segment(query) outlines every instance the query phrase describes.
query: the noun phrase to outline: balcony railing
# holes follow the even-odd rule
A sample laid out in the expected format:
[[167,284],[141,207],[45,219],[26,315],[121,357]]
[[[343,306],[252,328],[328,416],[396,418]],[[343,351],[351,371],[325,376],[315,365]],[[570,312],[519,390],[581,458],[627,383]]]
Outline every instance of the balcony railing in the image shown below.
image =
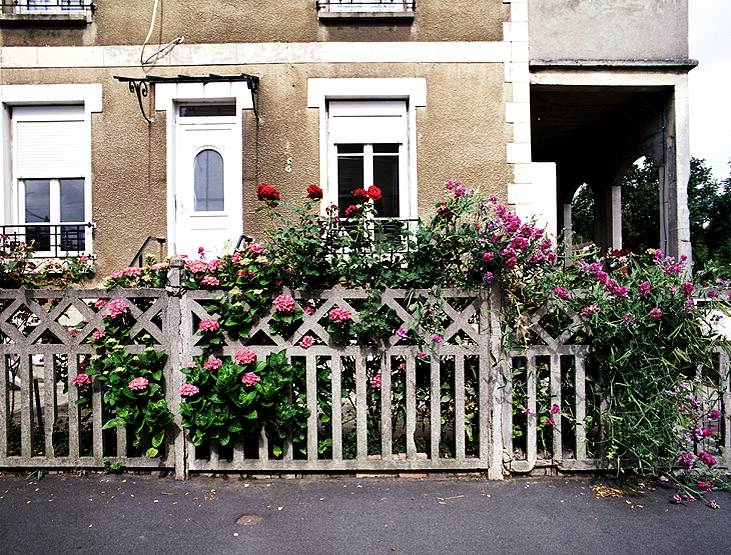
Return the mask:
[[0,0],[0,14],[5,17],[10,16],[51,16],[81,14],[90,16],[94,9],[94,5],[92,0]]
[[325,0],[316,2],[317,10],[332,12],[413,12],[416,4],[415,0],[362,0],[358,1],[350,0]]
[[9,246],[13,248],[23,243],[34,246],[34,258],[59,258],[76,257],[89,253],[91,244],[91,233],[95,226],[93,222],[68,222],[70,223],[56,224],[41,223],[0,225],[0,234],[8,237]]

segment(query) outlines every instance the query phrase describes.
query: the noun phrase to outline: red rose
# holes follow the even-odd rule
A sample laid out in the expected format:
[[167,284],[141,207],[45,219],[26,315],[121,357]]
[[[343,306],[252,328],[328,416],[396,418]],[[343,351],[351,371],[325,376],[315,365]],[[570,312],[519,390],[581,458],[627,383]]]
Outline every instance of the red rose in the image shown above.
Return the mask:
[[352,205],[347,208],[345,212],[345,216],[348,217],[352,214],[354,215],[358,213],[360,209],[359,208],[359,207],[355,205]]
[[260,201],[265,201],[277,203],[275,202],[281,199],[280,198],[279,192],[273,187],[267,185],[263,183],[260,183],[257,189],[257,196]]
[[356,200],[359,204],[362,203],[366,202],[369,198],[368,192],[365,190],[361,188],[360,188],[353,191],[353,195],[356,199]]
[[314,200],[323,199],[323,193],[322,189],[318,186],[313,184],[307,188],[307,198]]
[[374,201],[378,200],[382,197],[382,193],[381,189],[375,186],[370,186],[367,191],[367,194],[370,199]]

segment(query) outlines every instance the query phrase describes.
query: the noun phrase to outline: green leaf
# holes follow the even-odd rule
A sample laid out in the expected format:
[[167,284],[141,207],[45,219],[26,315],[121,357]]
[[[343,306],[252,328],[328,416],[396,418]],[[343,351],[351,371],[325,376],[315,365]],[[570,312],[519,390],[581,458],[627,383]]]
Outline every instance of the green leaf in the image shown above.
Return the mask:
[[102,429],[109,429],[115,427],[123,426],[127,424],[126,420],[124,418],[118,417],[117,417],[105,423]]

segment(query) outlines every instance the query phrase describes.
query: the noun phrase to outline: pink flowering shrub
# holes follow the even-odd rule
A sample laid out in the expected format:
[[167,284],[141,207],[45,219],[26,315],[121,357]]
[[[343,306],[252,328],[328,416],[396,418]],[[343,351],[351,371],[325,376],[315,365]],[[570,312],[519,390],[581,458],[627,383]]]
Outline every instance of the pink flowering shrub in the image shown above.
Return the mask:
[[112,319],[116,318],[121,315],[129,312],[129,305],[123,301],[119,299],[115,299],[110,301],[106,304],[106,309],[102,313],[102,319]]
[[89,375],[81,373],[82,374],[78,374],[72,379],[72,383],[78,387],[85,387],[91,385],[91,378]]
[[254,352],[246,348],[243,348],[237,351],[236,351],[233,357],[236,363],[243,366],[252,363],[256,360],[256,356]]
[[137,377],[130,381],[128,385],[129,389],[133,391],[141,391],[146,389],[149,383],[147,379],[143,377]]
[[180,371],[186,376],[185,395],[181,387],[181,411],[183,427],[189,429],[191,439],[195,445],[199,445],[207,438],[218,440],[223,446],[233,439],[240,440],[256,438],[263,427],[276,456],[282,453],[282,439],[290,432],[296,448],[303,449],[306,441],[306,424],[309,411],[306,407],[304,385],[305,369],[303,364],[288,362],[286,352],[270,353],[264,361],[256,361],[253,352],[245,348],[240,350],[230,359],[219,360],[217,372],[210,372],[204,367],[207,363],[204,355],[195,358],[195,365],[188,365]]
[[194,385],[189,383],[186,383],[180,386],[179,393],[182,397],[190,397],[195,395],[199,393],[199,388]]

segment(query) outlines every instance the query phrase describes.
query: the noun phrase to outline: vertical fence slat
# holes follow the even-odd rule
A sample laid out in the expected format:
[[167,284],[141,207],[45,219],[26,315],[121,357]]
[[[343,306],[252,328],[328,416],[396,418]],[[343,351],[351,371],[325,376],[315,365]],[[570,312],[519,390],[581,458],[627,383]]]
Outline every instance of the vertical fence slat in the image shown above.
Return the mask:
[[356,394],[356,427],[357,449],[357,459],[362,460],[367,459],[368,450],[367,439],[367,418],[368,414],[367,400],[365,363],[364,356],[357,356],[355,360]]
[[117,456],[118,459],[127,458],[128,454],[127,447],[127,425],[123,426],[115,427],[114,430],[116,434]]
[[575,418],[576,460],[581,461],[587,459],[586,432],[586,389],[585,360],[583,354],[578,353],[574,356],[575,380]]
[[0,402],[0,457],[4,458],[8,456],[8,426],[10,410],[9,409],[9,396],[14,393],[10,390],[9,375],[9,371],[10,355],[2,354],[2,359],[3,363],[0,369],[0,390],[2,393],[2,398]]
[[392,393],[391,370],[393,360],[386,355],[381,358],[381,416],[380,420],[381,424],[381,451],[383,460],[391,460],[392,456],[392,444],[393,440],[392,433],[392,406],[391,399]]
[[435,460],[439,459],[439,451],[441,440],[441,403],[440,380],[440,365],[433,362],[429,364],[430,368],[430,426],[431,448],[431,458]]
[[[44,413],[43,418],[44,422],[45,448],[45,454],[46,458],[52,458],[55,456],[53,444],[53,433],[56,417],[56,398],[55,359],[55,355],[47,355],[44,359]],[[69,354],[67,360],[67,368],[70,363],[71,355]]]
[[[416,361],[412,356],[407,359],[405,387],[406,399],[406,449],[407,459],[411,460],[416,458],[415,432],[416,428],[416,406],[415,383],[415,373]],[[438,362],[431,362],[438,365]]]
[[310,353],[306,358],[306,400],[308,409],[310,413],[307,420],[307,459],[312,462],[316,461],[318,456],[318,401],[317,396],[318,392],[317,383],[317,357]]
[[[260,461],[264,461],[269,460],[269,448],[268,439],[265,433],[263,427],[259,435],[259,457]],[[216,445],[216,461],[218,461],[218,457],[217,444]],[[213,452],[211,455],[211,462],[213,462]]]
[[92,434],[93,456],[96,463],[101,465],[104,458],[103,446],[102,417],[103,408],[102,404],[101,383],[98,379],[94,379],[92,393]]
[[537,422],[538,418],[537,409],[537,361],[535,355],[526,360],[526,374],[527,404],[528,414],[526,415],[527,427],[526,450],[526,456],[531,469],[534,467],[537,461]]
[[241,464],[245,460],[245,456],[244,445],[242,441],[232,441],[233,450],[232,461],[236,464]]
[[341,357],[336,354],[331,359],[332,406],[332,411],[331,426],[333,461],[343,461],[342,428],[342,393],[341,389],[342,367],[342,362]]
[[78,388],[73,385],[73,379],[78,373],[78,357],[69,357],[68,372],[68,409],[67,413],[68,417],[69,445],[69,457],[76,460],[80,455],[79,418],[80,407],[75,404],[78,399]]
[[31,370],[31,355],[26,352],[20,356],[19,375],[21,382],[21,455],[24,459],[32,457],[32,427],[34,423],[34,419],[32,413],[32,400],[33,392]]
[[489,356],[484,353],[479,356],[479,365],[478,394],[479,398],[478,419],[478,424],[479,458],[486,465],[489,457],[489,428],[490,412],[488,392],[489,384]]
[[[560,408],[562,403],[561,380],[561,370],[560,355],[554,353],[551,355],[550,362],[551,390],[551,398],[550,405],[557,404]],[[559,461],[563,459],[562,442],[562,418],[560,414],[551,415],[554,421],[553,430],[553,461]]]
[[455,427],[454,433],[455,435],[455,453],[456,459],[461,460],[465,459],[465,398],[464,375],[464,357],[460,355],[455,355]]
[[723,432],[722,441],[722,451],[726,466],[731,466],[731,369],[729,363],[729,354],[725,351],[721,351],[719,355],[719,366],[720,384],[723,389],[723,410],[722,417],[724,421],[722,428]]
[[218,440],[210,440],[210,463],[214,468],[220,462],[219,453],[220,444]]

